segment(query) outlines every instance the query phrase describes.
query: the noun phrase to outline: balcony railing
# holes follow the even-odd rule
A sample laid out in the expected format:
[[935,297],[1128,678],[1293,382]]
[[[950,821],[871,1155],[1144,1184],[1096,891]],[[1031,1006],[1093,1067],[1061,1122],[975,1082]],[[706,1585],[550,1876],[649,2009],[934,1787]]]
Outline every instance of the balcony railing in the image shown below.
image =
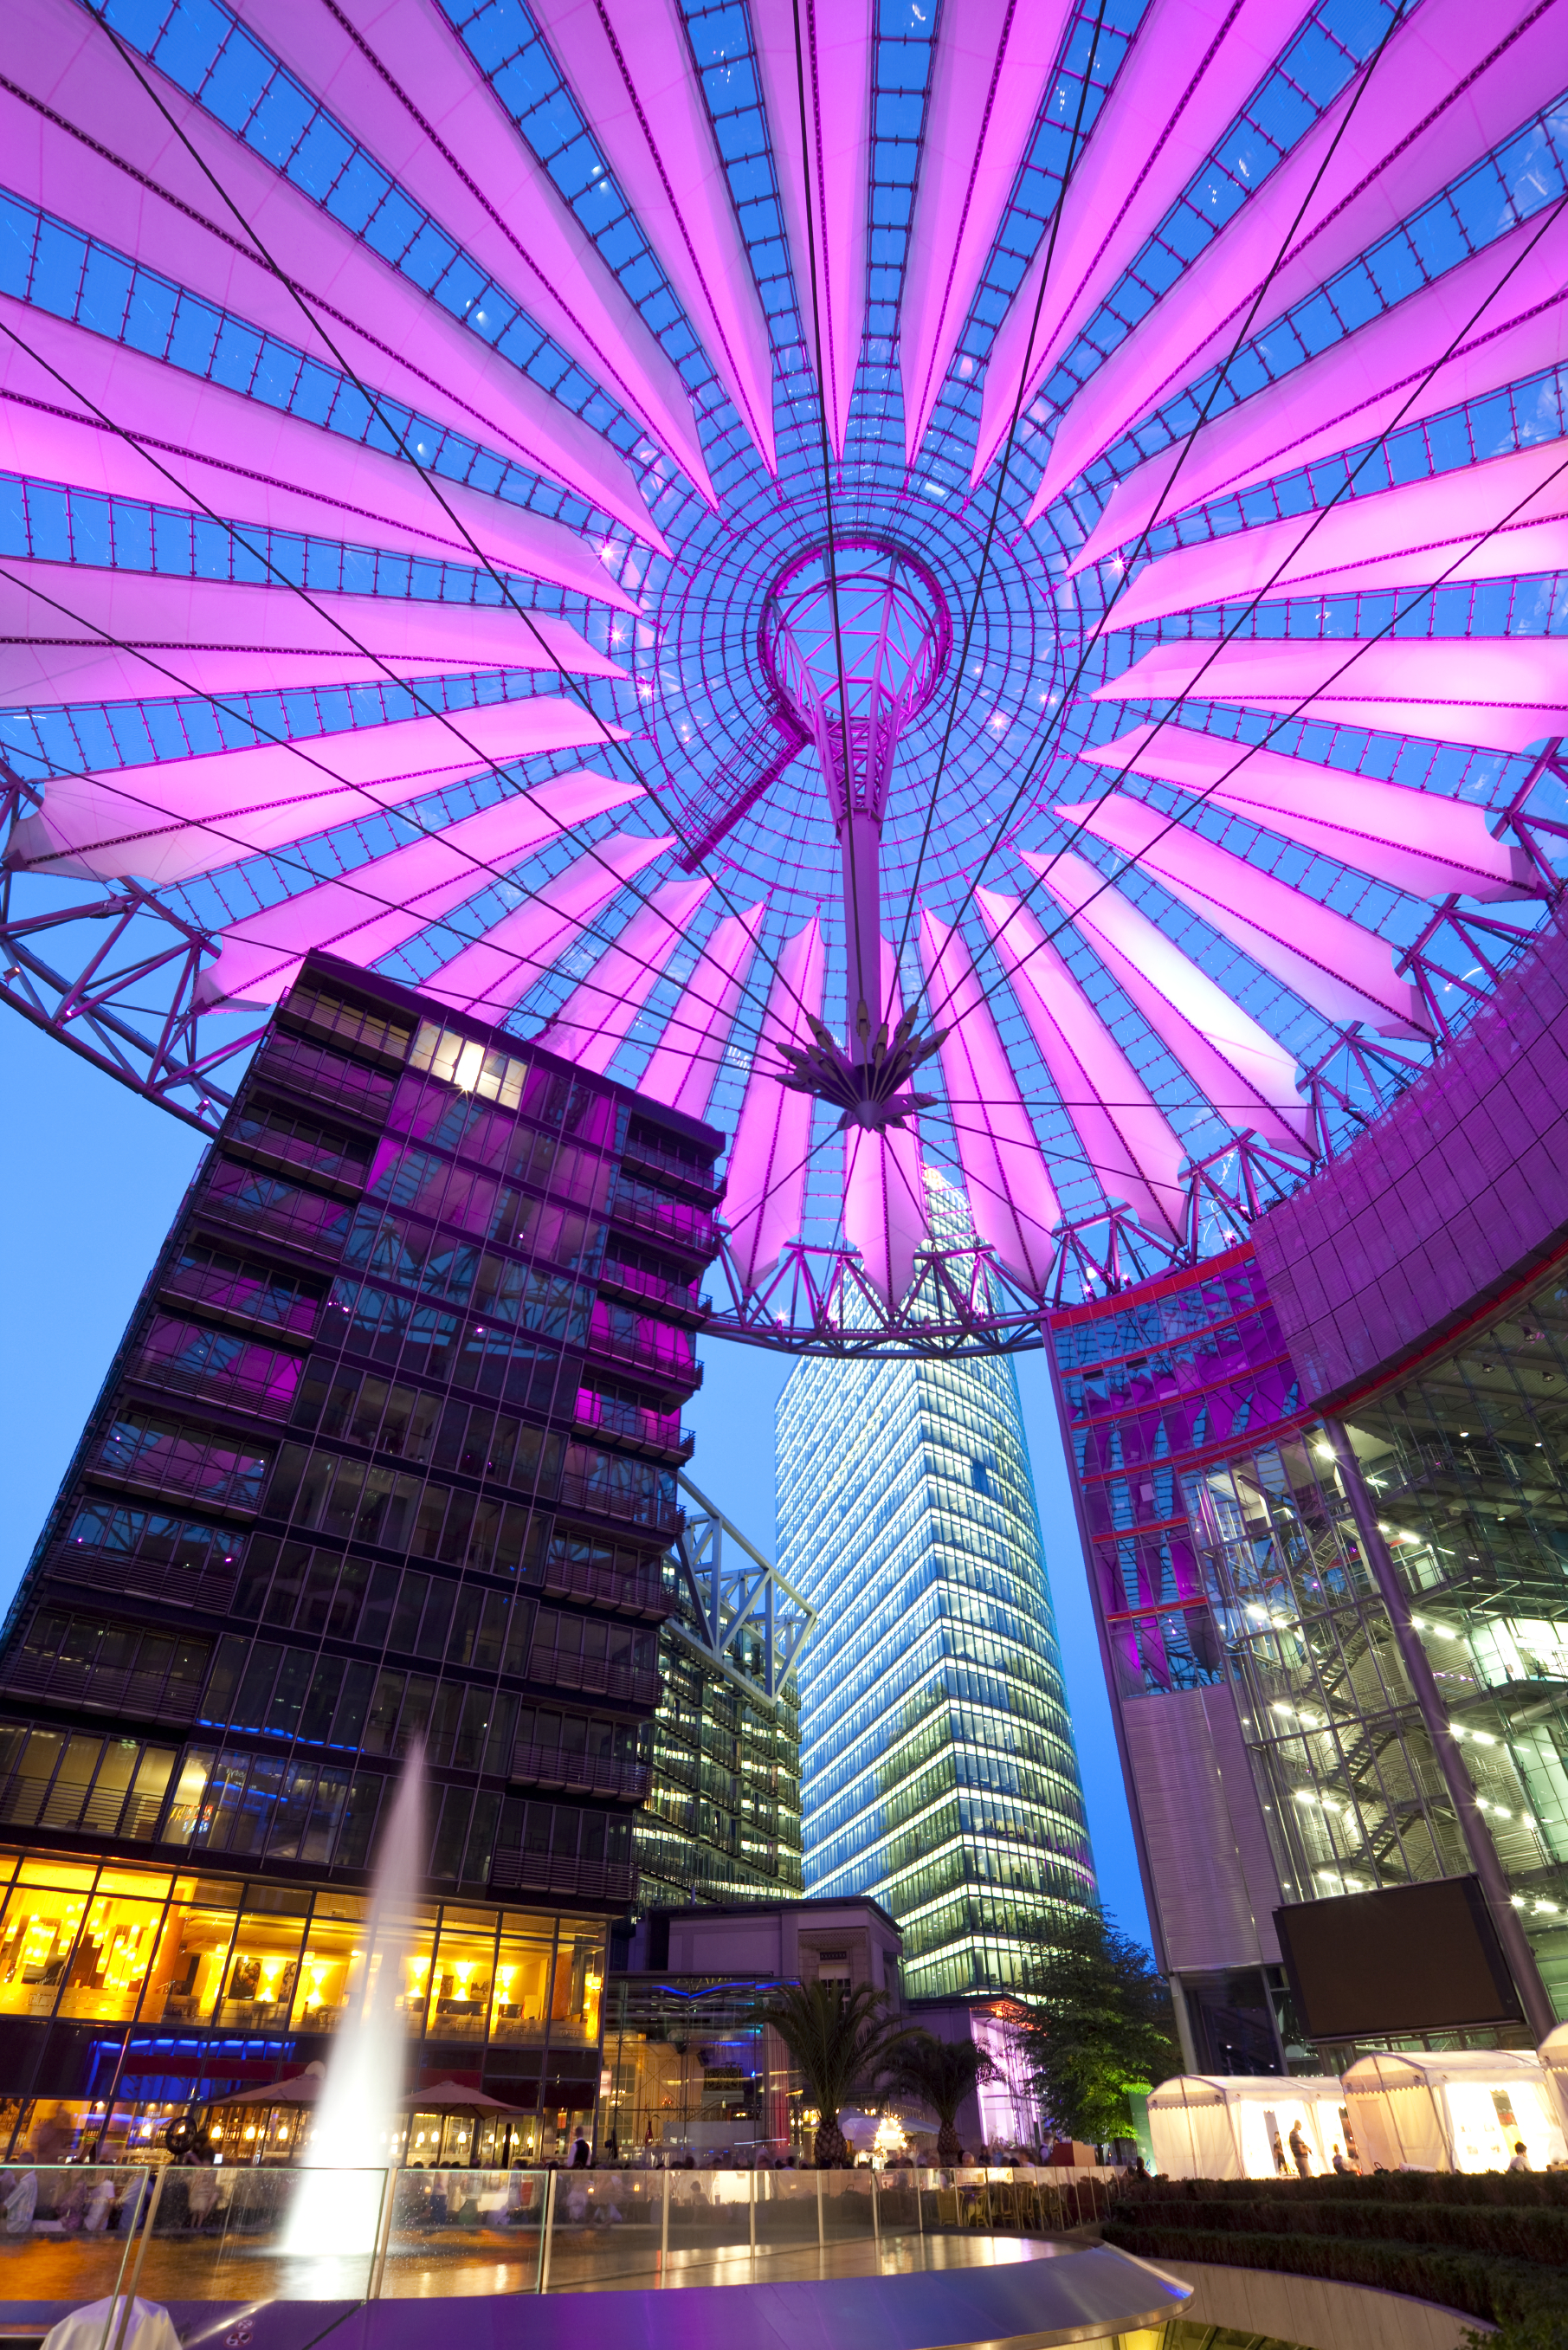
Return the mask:
[[244,1536],[234,1535],[236,1560],[233,1565],[209,1570],[101,1548],[84,1543],[65,1543],[50,1555],[45,1570],[50,1582],[81,1584],[99,1594],[114,1593],[155,1598],[171,1606],[224,1614],[232,1608]]
[[632,1802],[641,1802],[648,1793],[649,1767],[642,1762],[617,1756],[591,1755],[554,1745],[519,1744],[514,1749],[508,1776],[514,1781],[564,1792],[605,1794]]
[[335,1260],[339,1256],[352,1220],[353,1207],[347,1201],[313,1201],[310,1209],[281,1207],[268,1203],[250,1202],[214,1189],[209,1189],[199,1201],[199,1211],[203,1222],[220,1222],[245,1232],[272,1236],[305,1252]]
[[714,1170],[704,1170],[695,1166],[672,1150],[666,1149],[645,1138],[629,1137],[623,1149],[624,1165],[648,1167],[713,1201],[722,1197],[725,1188],[724,1179]]
[[297,1371],[304,1367],[301,1357],[286,1388],[279,1386],[275,1378],[248,1376],[243,1372],[186,1369],[174,1359],[144,1353],[131,1368],[129,1376],[142,1385],[174,1393],[194,1396],[213,1403],[227,1404],[249,1413],[281,1419],[286,1418],[297,1390]]
[[632,1574],[551,1552],[546,1554],[537,1577],[545,1595],[608,1602],[621,1614],[639,1615],[649,1620],[662,1621],[671,1611],[673,1600],[665,1588],[659,1564]]
[[396,1082],[389,1075],[359,1068],[319,1046],[280,1035],[269,1043],[256,1068],[261,1081],[292,1086],[316,1102],[329,1098],[350,1109],[358,1108],[380,1124],[391,1106]]
[[554,1687],[622,1698],[650,1707],[657,1705],[664,1686],[656,1669],[640,1667],[535,1646],[530,1655],[526,1675],[530,1680]]
[[711,1214],[690,1202],[650,1193],[633,1180],[622,1179],[612,1196],[608,1211],[610,1222],[623,1228],[644,1232],[709,1261],[718,1253],[722,1239]]
[[611,1322],[607,1306],[597,1303],[592,1312],[587,1350],[595,1358],[637,1369],[655,1380],[670,1382],[691,1390],[701,1385],[702,1366],[696,1360],[689,1335],[675,1326],[650,1320],[639,1320],[632,1333],[618,1330]]
[[684,1523],[684,1513],[673,1495],[667,1499],[654,1492],[619,1490],[603,1478],[576,1475],[567,1471],[562,1474],[556,1500],[558,1507],[570,1513],[609,1519],[632,1528],[673,1538]]
[[636,1864],[550,1856],[543,1853],[516,1850],[496,1853],[489,1878],[493,1889],[529,1889],[628,1903],[635,1896]]
[[699,1294],[695,1284],[672,1282],[607,1256],[598,1275],[600,1291],[649,1301],[694,1320],[705,1319],[711,1311],[711,1297]]
[[574,1413],[574,1426],[677,1456],[681,1461],[691,1458],[694,1446],[694,1432],[681,1426],[678,1413],[663,1413],[598,1395],[594,1389],[578,1389]]
[[175,1272],[160,1284],[164,1295],[196,1302],[260,1330],[286,1331],[307,1338],[314,1335],[321,1300],[302,1296],[282,1303],[277,1293],[255,1282],[242,1282],[208,1267],[196,1266]]

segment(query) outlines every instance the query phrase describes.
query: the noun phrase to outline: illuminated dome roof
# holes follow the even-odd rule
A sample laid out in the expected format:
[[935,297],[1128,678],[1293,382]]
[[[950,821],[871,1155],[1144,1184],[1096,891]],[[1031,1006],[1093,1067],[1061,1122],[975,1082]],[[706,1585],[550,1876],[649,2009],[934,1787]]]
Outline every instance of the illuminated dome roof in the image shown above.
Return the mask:
[[[5,507],[0,713],[10,768],[1,993],[118,1075],[209,1126],[304,952],[321,946],[625,1079],[731,1132],[721,1326],[786,1345],[1028,1343],[1040,1308],[1221,1247],[1423,1067],[1548,912],[1566,831],[1557,742],[1568,729],[1568,467],[1559,371],[1568,317],[1566,0],[11,0],[1,126]],[[929,1239],[929,1176],[962,1188],[973,1223]]]

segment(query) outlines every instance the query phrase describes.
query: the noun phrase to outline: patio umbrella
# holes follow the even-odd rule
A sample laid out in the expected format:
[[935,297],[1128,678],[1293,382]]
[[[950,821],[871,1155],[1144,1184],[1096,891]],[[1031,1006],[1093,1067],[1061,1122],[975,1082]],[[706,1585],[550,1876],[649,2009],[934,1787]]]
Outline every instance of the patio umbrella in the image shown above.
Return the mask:
[[302,2106],[314,2105],[317,2100],[324,2084],[324,2068],[313,2066],[297,2075],[289,2076],[278,2082],[213,2099],[213,2106]]
[[471,2086],[449,2080],[430,2087],[411,2092],[401,2101],[404,2110],[422,2112],[517,2114],[522,2110]]

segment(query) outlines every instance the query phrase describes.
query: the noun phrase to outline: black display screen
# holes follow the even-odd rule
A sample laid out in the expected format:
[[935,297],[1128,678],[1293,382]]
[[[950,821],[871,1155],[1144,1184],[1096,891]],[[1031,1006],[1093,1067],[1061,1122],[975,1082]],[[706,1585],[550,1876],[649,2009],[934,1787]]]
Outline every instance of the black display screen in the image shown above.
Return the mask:
[[1519,1999],[1479,1882],[1471,1876],[1327,1898],[1282,1908],[1273,1912],[1284,1962],[1307,2033],[1314,2041],[1491,2023],[1521,2017]]

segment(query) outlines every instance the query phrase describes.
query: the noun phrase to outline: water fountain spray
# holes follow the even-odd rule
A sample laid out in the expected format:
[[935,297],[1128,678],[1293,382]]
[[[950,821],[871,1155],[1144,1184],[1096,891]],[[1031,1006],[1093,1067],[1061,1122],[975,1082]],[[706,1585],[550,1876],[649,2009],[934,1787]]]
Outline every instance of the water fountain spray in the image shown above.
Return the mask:
[[422,1741],[409,1751],[379,1844],[369,1916],[359,1994],[346,2014],[333,2046],[303,2164],[306,2170],[342,2173],[334,2182],[301,2179],[288,2220],[283,2249],[289,2255],[367,2253],[374,2250],[381,2189],[380,2172],[395,2161],[406,2065],[406,2025],[398,2003],[401,1965],[416,1929],[416,1898],[424,1873],[425,1762]]

